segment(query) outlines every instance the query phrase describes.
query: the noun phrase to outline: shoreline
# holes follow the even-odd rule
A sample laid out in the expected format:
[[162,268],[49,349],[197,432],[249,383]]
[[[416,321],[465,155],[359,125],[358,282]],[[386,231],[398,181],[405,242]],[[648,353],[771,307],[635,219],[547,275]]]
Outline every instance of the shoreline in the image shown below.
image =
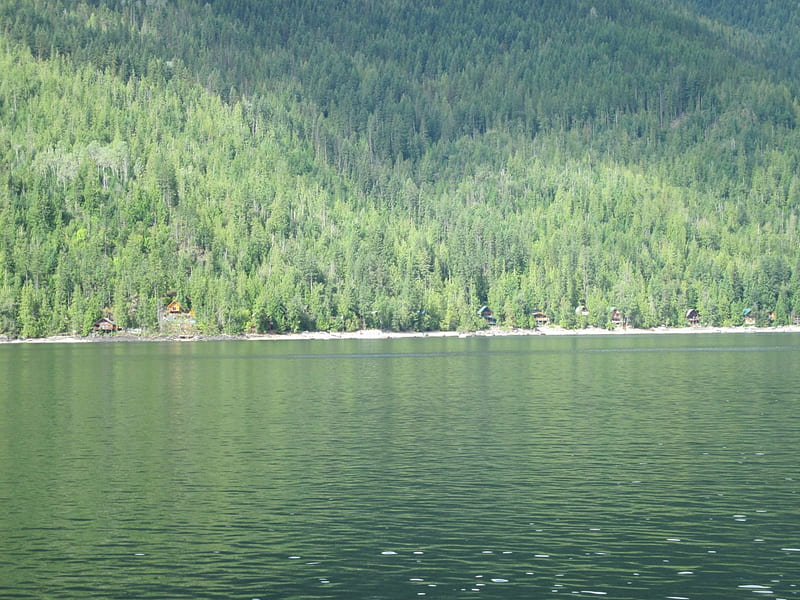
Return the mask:
[[360,330],[352,332],[306,332],[282,334],[253,334],[231,335],[224,334],[212,335],[172,336],[146,335],[119,333],[91,335],[85,337],[65,334],[39,338],[16,338],[0,337],[0,344],[98,343],[168,342],[231,341],[269,341],[378,340],[412,338],[430,338],[451,337],[458,338],[481,337],[542,336],[654,335],[783,333],[800,333],[800,325],[770,327],[738,326],[713,327],[709,326],[693,327],[661,327],[646,329],[622,328],[611,330],[599,328],[567,329],[555,326],[530,329],[494,327],[487,329],[468,332],[446,331],[410,332],[385,331],[376,329]]

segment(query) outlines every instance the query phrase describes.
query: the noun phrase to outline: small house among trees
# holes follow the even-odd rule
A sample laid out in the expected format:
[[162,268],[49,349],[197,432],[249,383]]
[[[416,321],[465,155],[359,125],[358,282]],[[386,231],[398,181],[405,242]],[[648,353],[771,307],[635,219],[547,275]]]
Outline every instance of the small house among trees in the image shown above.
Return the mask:
[[582,304],[578,305],[575,310],[575,314],[578,316],[582,316],[587,317],[590,313],[587,307],[583,302]]
[[496,325],[496,320],[492,311],[486,306],[482,306],[478,311],[478,315],[486,321],[490,325]]
[[165,310],[166,314],[184,314],[190,311],[185,310],[182,304],[176,300],[174,300],[168,304]]
[[617,328],[622,326],[624,322],[623,316],[620,310],[616,307],[611,306],[609,310],[610,310],[610,321],[613,327]]
[[777,317],[775,312],[770,310],[755,310],[748,308],[742,311],[743,320],[745,325],[752,325],[764,327],[773,324]]
[[700,312],[696,309],[693,308],[686,311],[686,319],[688,324],[693,327],[699,326],[700,322]]
[[536,327],[546,326],[550,323],[550,319],[548,315],[540,311],[536,311],[531,315],[534,320]]
[[102,317],[94,323],[92,329],[94,332],[105,333],[115,332],[120,330],[119,325],[107,317]]
[[180,335],[185,335],[195,333],[196,324],[195,314],[193,310],[189,309],[176,300],[173,300],[165,307],[159,309],[159,329],[161,333],[168,333]]

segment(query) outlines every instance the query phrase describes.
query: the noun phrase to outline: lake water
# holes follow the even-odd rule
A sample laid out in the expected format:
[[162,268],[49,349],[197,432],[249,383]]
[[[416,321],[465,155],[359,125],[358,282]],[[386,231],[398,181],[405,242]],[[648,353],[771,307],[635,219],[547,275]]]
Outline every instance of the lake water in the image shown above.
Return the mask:
[[619,599],[676,599],[797,598],[800,586],[800,336],[792,334],[428,338],[392,340],[0,345],[0,598],[132,598],[353,599],[605,597]]

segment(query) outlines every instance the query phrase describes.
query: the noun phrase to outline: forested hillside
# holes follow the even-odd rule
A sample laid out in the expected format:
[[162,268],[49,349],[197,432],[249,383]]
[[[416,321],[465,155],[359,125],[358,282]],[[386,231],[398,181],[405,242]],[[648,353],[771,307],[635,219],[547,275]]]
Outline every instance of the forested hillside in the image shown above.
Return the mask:
[[[610,306],[619,307],[634,326],[682,325],[690,307],[710,324],[740,324],[745,308],[783,325],[800,312],[800,67],[800,6],[790,2],[731,3],[718,0],[454,0],[317,2],[309,0],[0,0],[0,334],[28,337],[75,331],[86,334],[99,317],[110,314],[121,327],[157,329],[159,309],[173,298],[192,308],[203,331],[226,333],[342,329],[468,329],[483,326],[476,310],[488,304],[501,325],[530,326],[535,309],[567,327],[608,324]],[[582,303],[590,315],[575,315]]]

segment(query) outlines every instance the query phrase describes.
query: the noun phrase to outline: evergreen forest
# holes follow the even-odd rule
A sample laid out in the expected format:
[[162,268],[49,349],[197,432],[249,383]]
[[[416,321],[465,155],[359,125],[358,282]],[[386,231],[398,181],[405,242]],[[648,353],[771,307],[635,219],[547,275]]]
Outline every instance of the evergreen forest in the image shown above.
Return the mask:
[[748,309],[764,323],[789,324],[800,312],[800,3],[780,0],[335,0],[0,0],[0,335],[27,338],[74,332],[85,336],[104,315],[124,328],[157,331],[161,307],[176,299],[192,310],[203,333],[387,330],[472,330],[486,326],[477,309],[488,305],[501,327],[531,327],[537,310],[562,327],[609,326],[609,308],[618,306],[632,327],[684,326],[690,308],[708,325],[739,325]]

